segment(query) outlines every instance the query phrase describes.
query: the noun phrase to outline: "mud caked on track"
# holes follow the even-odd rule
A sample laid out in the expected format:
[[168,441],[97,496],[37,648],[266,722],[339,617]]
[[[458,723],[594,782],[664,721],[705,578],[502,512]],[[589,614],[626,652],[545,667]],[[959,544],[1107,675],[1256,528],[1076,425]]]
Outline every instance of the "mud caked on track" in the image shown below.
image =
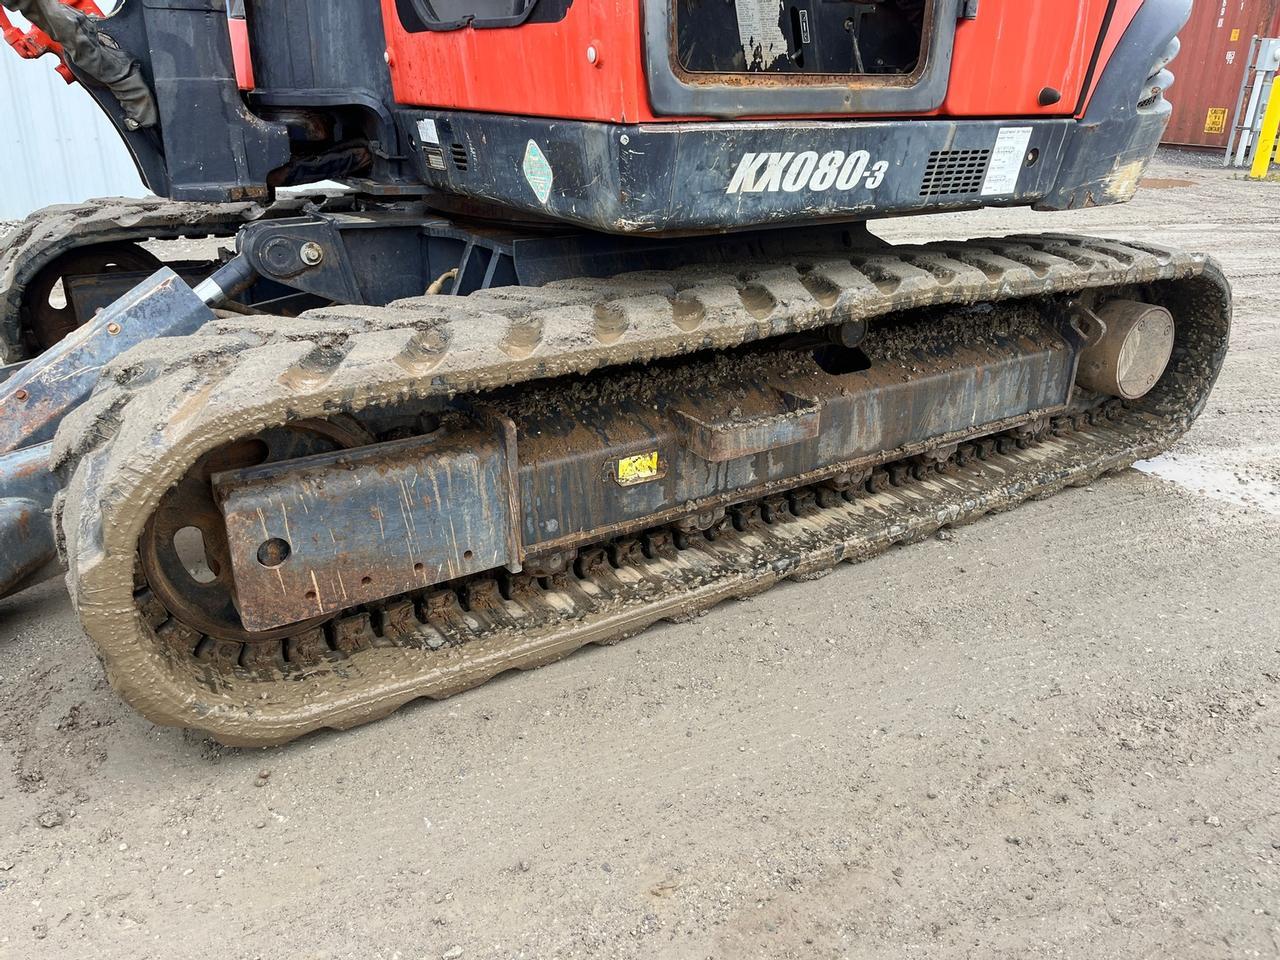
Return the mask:
[[[447,697],[507,670],[542,665],[588,643],[616,642],[663,618],[685,618],[728,597],[752,594],[787,576],[800,578],[1073,484],[1081,484],[1169,447],[1200,412],[1225,354],[1230,318],[1230,293],[1215,263],[1203,257],[1139,245],[1052,236],[882,249],[838,261],[758,264],[559,282],[544,287],[486,291],[461,300],[427,297],[375,307],[333,307],[289,318],[224,318],[194,336],[151,343],[112,362],[94,396],[65,421],[55,445],[56,466],[70,481],[57,510],[77,609],[117,691],[154,722],[194,727],[232,744],[277,744],[321,727],[348,727],[386,715],[411,699]],[[1139,294],[1173,314],[1176,336],[1172,359],[1158,385],[1138,401],[1077,398],[1050,411],[1040,410],[854,456],[771,484],[685,505],[683,517],[663,514],[656,526],[638,520],[594,542],[577,543],[558,568],[531,551],[526,573],[481,572],[336,611],[322,620],[263,634],[204,630],[157,588],[138,552],[169,493],[211,454],[270,430],[344,418],[374,418],[392,408],[501,400],[517,384],[543,380],[527,397],[532,407],[569,401],[557,389],[607,395],[640,364],[667,358],[649,369],[678,378],[702,363],[697,379],[710,386],[716,362],[706,354],[797,337],[851,322],[869,323],[866,353],[908,379],[931,362],[941,340],[952,346],[1013,343],[1035,326],[1029,317],[1068,316],[1074,305]],[[1003,319],[992,334],[990,311]]]

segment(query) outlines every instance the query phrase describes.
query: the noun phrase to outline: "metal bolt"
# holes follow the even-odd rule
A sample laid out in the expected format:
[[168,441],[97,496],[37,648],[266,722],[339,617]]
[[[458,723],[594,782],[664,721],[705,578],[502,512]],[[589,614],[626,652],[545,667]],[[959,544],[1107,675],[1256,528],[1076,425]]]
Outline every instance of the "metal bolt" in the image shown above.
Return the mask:
[[324,252],[322,247],[317,243],[312,240],[303,244],[300,250],[300,257],[304,264],[311,266],[319,265],[324,260]]
[[106,328],[107,334],[114,336],[119,334],[121,330],[121,326],[116,322],[109,322]]
[[629,135],[623,133],[620,137],[620,143],[625,146],[625,145],[629,144],[630,140]]
[[14,397],[17,401],[22,402],[26,401],[28,397],[28,392],[24,389],[20,389],[15,392]]
[[588,63],[595,65],[598,60],[598,51],[594,45],[589,45],[586,50],[586,56]]
[[126,118],[124,121],[125,128],[130,131],[136,131],[140,128],[140,124],[136,119],[130,118]]

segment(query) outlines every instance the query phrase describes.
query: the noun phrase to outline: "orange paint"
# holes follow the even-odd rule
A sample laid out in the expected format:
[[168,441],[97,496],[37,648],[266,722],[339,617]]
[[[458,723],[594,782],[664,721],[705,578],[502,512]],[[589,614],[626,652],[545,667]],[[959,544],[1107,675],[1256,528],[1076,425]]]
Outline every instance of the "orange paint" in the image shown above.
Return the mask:
[[[637,0],[575,0],[562,21],[507,28],[410,33],[400,25],[395,0],[382,0],[396,100],[406,105],[522,115],[619,122],[669,122],[687,118],[654,116],[650,108],[643,66],[642,20]],[[948,96],[936,116],[1070,116],[1078,108],[1109,0],[983,0],[977,20],[958,23]],[[1139,7],[1142,0],[1118,0],[1094,81]],[[1062,92],[1059,103],[1042,107],[1036,100],[1045,86]],[[588,59],[588,47],[598,50],[595,65]]]

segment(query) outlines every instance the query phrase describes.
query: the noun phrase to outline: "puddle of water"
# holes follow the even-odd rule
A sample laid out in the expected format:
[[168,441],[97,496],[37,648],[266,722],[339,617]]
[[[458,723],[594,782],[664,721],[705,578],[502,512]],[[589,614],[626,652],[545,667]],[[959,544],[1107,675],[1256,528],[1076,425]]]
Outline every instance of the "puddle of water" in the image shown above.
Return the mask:
[[1140,182],[1140,188],[1153,189],[1177,189],[1195,186],[1194,181],[1184,179],[1166,178],[1143,178]]
[[1254,477],[1248,477],[1246,473],[1220,461],[1215,462],[1199,456],[1183,454],[1163,454],[1155,458],[1135,463],[1134,467],[1143,472],[1176,484],[1197,494],[1280,516],[1280,482]]

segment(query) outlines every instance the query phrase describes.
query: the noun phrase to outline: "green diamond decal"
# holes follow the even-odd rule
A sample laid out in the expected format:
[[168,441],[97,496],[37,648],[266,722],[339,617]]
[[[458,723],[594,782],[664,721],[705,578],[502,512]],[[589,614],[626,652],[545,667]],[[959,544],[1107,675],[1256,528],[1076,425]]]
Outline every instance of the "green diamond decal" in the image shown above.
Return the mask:
[[545,205],[549,198],[553,182],[553,171],[542,150],[535,141],[529,140],[526,149],[522,166],[523,173],[539,202]]

